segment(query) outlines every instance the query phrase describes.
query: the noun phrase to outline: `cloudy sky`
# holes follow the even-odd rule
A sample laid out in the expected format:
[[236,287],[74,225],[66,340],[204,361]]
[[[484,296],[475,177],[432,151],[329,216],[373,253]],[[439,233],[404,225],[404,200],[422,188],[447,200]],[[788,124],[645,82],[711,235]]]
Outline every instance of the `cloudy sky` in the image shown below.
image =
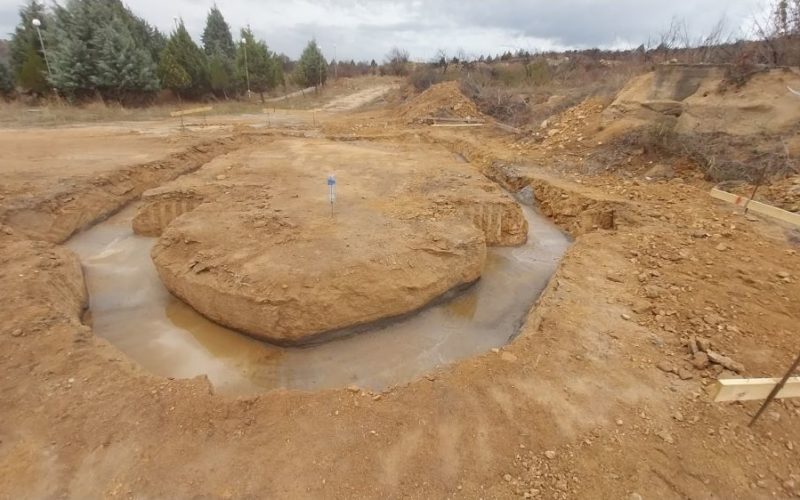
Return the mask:
[[[693,38],[709,31],[723,18],[729,31],[741,36],[750,30],[754,16],[763,16],[767,0],[433,0],[215,0],[235,31],[247,24],[276,51],[297,57],[308,40],[315,36],[329,59],[334,56],[334,46],[339,59],[381,59],[392,46],[404,47],[415,60],[429,60],[440,47],[453,54],[461,50],[467,54],[496,54],[521,48],[532,51],[584,47],[623,48],[640,44],[664,31],[673,19],[684,20]],[[182,17],[191,33],[198,38],[204,24],[207,11],[214,0],[128,0],[127,4],[138,14],[165,31],[171,29],[174,17]],[[18,19],[17,10],[23,0],[0,0],[0,38],[12,31]]]

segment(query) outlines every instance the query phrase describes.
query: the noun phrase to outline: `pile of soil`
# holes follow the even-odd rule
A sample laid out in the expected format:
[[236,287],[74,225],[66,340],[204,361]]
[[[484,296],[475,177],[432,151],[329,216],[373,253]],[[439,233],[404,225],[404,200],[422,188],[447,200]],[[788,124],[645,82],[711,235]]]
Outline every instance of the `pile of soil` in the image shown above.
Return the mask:
[[549,118],[542,123],[540,132],[544,137],[543,146],[547,149],[557,148],[562,149],[568,146],[575,146],[591,136],[596,130],[600,115],[605,107],[601,99],[597,98],[588,98],[576,106],[572,107],[557,115]]
[[[151,255],[166,288],[213,321],[277,344],[301,344],[323,340],[371,323],[408,314],[477,280],[483,271],[487,245],[519,245],[527,240],[527,223],[518,204],[502,190],[444,152],[417,153],[401,146],[366,148],[345,143],[288,139],[272,141],[269,148],[244,149],[212,161],[194,174],[146,193],[133,225],[138,234],[161,236]],[[334,213],[330,210],[323,178],[308,169],[324,159],[327,168],[338,174],[340,195]],[[438,169],[418,169],[420,162],[429,162]]]
[[402,106],[399,117],[408,123],[422,123],[432,118],[442,118],[476,120],[483,118],[474,102],[467,97],[461,92],[457,81],[449,81],[434,85]]

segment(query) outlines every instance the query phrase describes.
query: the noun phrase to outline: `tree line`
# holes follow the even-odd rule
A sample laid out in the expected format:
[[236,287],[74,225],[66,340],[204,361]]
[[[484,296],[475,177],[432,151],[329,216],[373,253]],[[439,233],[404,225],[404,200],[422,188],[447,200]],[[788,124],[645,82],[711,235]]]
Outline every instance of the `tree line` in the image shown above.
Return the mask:
[[168,89],[182,99],[200,99],[212,94],[218,98],[236,97],[252,91],[261,95],[279,86],[285,86],[288,79],[302,87],[320,86],[326,83],[329,65],[316,42],[311,39],[297,62],[270,50],[265,41],[256,38],[249,26],[241,29],[239,38],[234,40],[230,27],[216,4],[209,10],[199,46],[192,38],[181,20],[177,20],[174,30],[167,36],[135,14],[120,0],[71,0],[48,9],[37,0],[29,0],[19,11],[19,22],[10,40],[10,68],[0,62],[0,92],[7,95],[18,89],[24,93],[42,96],[54,91],[71,101],[97,97],[128,103],[146,102],[159,90]]

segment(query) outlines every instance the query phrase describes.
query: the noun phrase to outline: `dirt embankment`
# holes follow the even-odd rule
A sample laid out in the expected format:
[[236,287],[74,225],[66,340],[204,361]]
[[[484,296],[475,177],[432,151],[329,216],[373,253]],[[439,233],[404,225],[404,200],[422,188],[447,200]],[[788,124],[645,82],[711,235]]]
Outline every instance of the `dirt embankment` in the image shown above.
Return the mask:
[[199,143],[164,159],[118,169],[98,176],[76,178],[68,188],[42,197],[37,196],[6,200],[0,206],[0,223],[6,224],[30,238],[54,242],[63,242],[75,232],[106,217],[141,195],[144,191],[201,167],[211,159],[241,146],[247,138],[224,138]]
[[629,125],[658,122],[674,127],[678,133],[686,134],[723,133],[735,135],[754,135],[785,132],[797,124],[800,119],[800,109],[797,98],[788,91],[787,86],[800,86],[800,73],[797,69],[783,68],[756,73],[740,88],[725,84],[726,68],[721,66],[668,64],[658,66],[655,71],[641,76],[631,81],[608,108],[605,114],[606,123],[618,127],[625,122]]

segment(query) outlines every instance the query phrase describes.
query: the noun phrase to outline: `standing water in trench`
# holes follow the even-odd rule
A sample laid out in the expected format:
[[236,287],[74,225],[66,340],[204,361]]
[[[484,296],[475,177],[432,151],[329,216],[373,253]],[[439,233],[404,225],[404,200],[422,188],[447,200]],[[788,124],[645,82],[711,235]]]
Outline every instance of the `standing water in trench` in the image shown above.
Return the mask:
[[78,254],[83,265],[90,297],[90,309],[94,334],[106,339],[146,369],[157,375],[184,378],[206,374],[218,392],[248,394],[274,388],[319,389],[352,385],[375,390],[410,381],[437,367],[505,345],[517,333],[529,310],[554,272],[571,241],[554,224],[528,207],[522,207],[529,224],[528,243],[519,247],[489,247],[482,277],[476,284],[450,300],[424,309],[413,316],[354,335],[313,346],[298,348],[282,348],[258,341],[209,321],[169,293],[160,280],[149,255],[155,239],[135,235],[130,228],[137,206],[132,205],[115,216],[72,238],[66,245]]

